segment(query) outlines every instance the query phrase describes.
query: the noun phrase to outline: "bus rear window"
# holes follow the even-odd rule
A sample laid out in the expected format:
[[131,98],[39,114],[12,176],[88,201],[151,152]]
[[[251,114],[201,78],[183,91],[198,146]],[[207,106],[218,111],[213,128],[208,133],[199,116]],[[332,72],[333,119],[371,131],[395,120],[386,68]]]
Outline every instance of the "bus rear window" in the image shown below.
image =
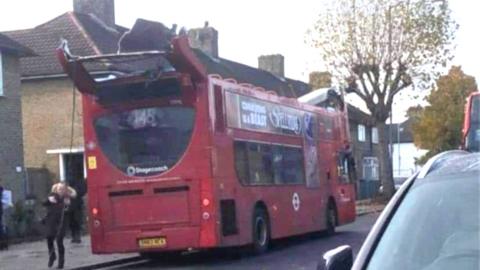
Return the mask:
[[131,110],[99,117],[95,120],[94,125],[99,145],[103,152],[112,163],[119,169],[130,176],[147,176],[161,173],[167,170],[177,163],[185,151],[189,143],[192,133],[194,122],[194,109],[186,107],[152,107]]
[[234,144],[235,168],[239,179],[243,184],[250,185],[266,185],[303,184],[305,179],[304,170],[303,153],[301,148],[286,146],[266,144],[253,142],[235,141]]

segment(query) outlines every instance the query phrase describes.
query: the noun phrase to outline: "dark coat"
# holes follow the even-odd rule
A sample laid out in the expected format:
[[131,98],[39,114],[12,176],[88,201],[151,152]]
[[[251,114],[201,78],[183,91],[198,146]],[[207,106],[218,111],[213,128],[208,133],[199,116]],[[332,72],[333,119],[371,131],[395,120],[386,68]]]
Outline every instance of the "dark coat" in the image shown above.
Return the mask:
[[50,202],[48,199],[43,203],[47,210],[46,216],[44,220],[44,224],[46,228],[45,233],[46,231],[46,237],[64,237],[65,235],[66,222],[65,209],[65,205],[62,198],[58,194],[54,193],[50,193],[49,196],[54,196],[57,202],[55,203]]
[[84,179],[80,179],[76,181],[73,181],[71,185],[70,186],[77,192],[77,196],[76,197],[71,199],[71,204],[69,208],[69,210],[73,212],[77,211],[81,211],[83,207],[83,197],[86,193],[86,180]]

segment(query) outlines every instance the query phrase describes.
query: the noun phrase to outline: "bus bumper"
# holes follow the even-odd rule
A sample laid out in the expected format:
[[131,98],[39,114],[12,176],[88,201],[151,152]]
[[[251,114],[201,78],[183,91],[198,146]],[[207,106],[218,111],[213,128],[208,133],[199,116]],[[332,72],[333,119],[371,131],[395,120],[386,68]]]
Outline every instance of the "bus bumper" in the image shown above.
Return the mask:
[[[155,252],[179,250],[186,250],[190,248],[201,248],[199,245],[200,231],[199,227],[177,227],[173,228],[165,228],[158,230],[124,230],[105,233],[103,238],[97,239],[93,236],[91,240],[92,244],[92,252],[95,254],[122,253],[145,252]],[[161,242],[161,246],[158,245],[158,241],[153,241],[157,243],[146,247],[140,247],[140,239],[163,239]]]

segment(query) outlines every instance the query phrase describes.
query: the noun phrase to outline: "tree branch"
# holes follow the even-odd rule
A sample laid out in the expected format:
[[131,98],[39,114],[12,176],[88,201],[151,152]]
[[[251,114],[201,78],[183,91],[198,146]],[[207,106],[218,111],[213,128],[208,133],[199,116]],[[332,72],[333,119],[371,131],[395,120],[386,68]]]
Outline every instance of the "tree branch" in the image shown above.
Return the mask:
[[[382,95],[380,91],[380,89],[378,85],[378,80],[374,80],[371,75],[370,72],[371,67],[368,68],[370,69],[365,72],[370,83],[372,87],[375,94],[380,98]],[[372,72],[373,74],[373,71]]]
[[395,95],[403,89],[411,85],[413,83],[409,82],[411,83],[403,83],[394,90],[393,91],[391,90],[388,96],[387,101],[387,108],[390,110],[393,103],[393,99]]

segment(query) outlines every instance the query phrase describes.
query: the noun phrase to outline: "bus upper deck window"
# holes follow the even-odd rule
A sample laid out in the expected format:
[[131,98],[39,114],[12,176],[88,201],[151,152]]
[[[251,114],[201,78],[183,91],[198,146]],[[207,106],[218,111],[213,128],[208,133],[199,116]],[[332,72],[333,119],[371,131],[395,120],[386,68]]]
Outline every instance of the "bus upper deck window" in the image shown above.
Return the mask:
[[193,108],[185,107],[153,107],[149,108],[140,108],[102,116],[95,120],[94,125],[99,145],[102,151],[113,164],[129,176],[143,176],[157,174],[165,171],[172,167],[178,161],[185,151],[189,143],[191,137],[194,124],[194,117],[195,113]]

